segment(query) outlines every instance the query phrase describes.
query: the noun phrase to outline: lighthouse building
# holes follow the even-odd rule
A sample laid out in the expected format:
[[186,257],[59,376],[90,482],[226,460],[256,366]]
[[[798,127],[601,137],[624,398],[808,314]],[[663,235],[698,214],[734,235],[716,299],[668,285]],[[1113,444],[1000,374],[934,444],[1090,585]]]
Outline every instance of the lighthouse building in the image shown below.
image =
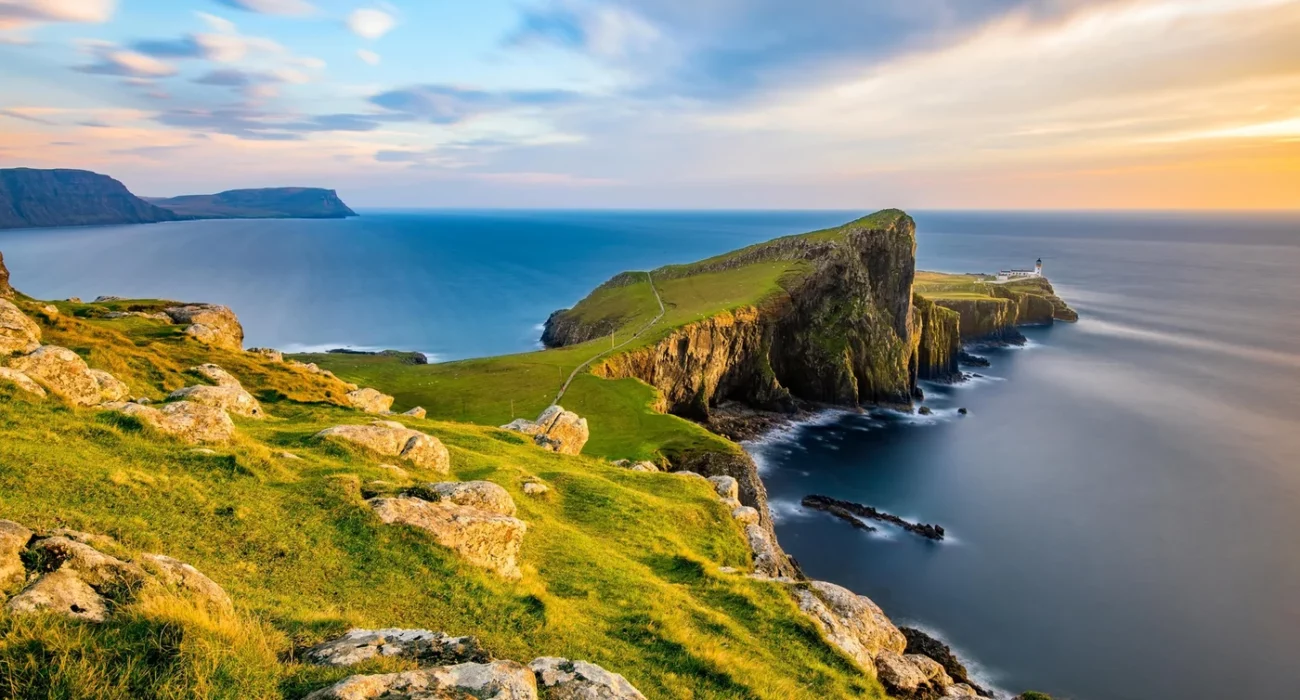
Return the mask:
[[1014,279],[1038,277],[1043,277],[1043,262],[1040,257],[1036,262],[1035,266],[1032,270],[1028,269],[1019,269],[1001,270],[997,276],[997,281],[1008,281]]

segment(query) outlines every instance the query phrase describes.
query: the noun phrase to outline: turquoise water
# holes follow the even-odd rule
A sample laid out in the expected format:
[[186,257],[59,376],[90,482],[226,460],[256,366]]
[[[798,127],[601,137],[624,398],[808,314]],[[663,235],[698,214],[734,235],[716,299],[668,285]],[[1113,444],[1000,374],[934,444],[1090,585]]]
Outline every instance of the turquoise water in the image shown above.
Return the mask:
[[[751,446],[773,497],[781,540],[810,574],[871,595],[892,616],[930,629],[959,649],[995,685],[1091,700],[1209,700],[1293,697],[1300,684],[1300,566],[1300,286],[1300,217],[1227,215],[922,213],[918,214],[920,265],[931,270],[968,271],[1027,265],[1039,256],[1062,295],[1084,315],[1079,324],[1029,330],[1027,349],[991,351],[985,378],[957,386],[926,386],[934,417],[835,414]],[[858,215],[850,212],[363,212],[363,218],[343,221],[193,222],[147,226],[0,232],[0,243],[17,287],[37,297],[154,296],[230,303],[246,324],[249,344],[296,349],[341,346],[416,349],[444,359],[529,350],[548,312],[571,304],[615,272],[688,261],[780,235],[838,224]],[[797,505],[811,492],[857,501],[947,527],[952,537],[940,546],[888,529],[871,536]]]

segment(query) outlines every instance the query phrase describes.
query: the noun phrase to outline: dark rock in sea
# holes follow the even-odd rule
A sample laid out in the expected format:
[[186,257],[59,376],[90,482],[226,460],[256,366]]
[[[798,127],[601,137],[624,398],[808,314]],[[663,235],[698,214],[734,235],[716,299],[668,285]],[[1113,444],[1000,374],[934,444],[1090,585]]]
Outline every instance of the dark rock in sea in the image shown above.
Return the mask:
[[838,511],[843,511],[856,516],[893,524],[915,534],[938,541],[945,537],[945,529],[939,525],[910,523],[895,515],[889,514],[872,507],[819,495],[810,495],[802,498],[801,505],[805,507],[824,511],[842,517]]
[[959,355],[959,361],[962,365],[974,367],[981,367],[986,368],[991,366],[990,362],[987,358],[962,351]]
[[981,687],[971,680],[965,667],[947,645],[917,629],[906,627],[899,627],[908,642],[904,653],[923,655],[939,663],[955,682],[968,684],[984,697],[992,697],[989,691]]
[[316,188],[290,187],[231,190],[215,194],[190,195],[168,198],[149,198],[149,202],[170,211],[184,219],[282,218],[338,219],[358,216],[338,196],[335,190]]
[[963,415],[967,415],[968,413],[968,409],[964,407],[962,407],[958,409],[958,414]]
[[134,195],[120,182],[110,177],[84,170],[15,168],[0,170],[0,229],[17,228],[148,223],[174,221],[181,218],[172,212],[149,203]]
[[923,406],[918,409],[917,414],[924,416],[930,416],[933,412],[931,408],[927,406]]
[[914,401],[923,401],[925,397],[923,389],[919,386],[913,388],[912,395]]
[[876,528],[868,525],[849,511],[838,506],[830,505],[820,509],[848,523],[856,529],[875,532]]

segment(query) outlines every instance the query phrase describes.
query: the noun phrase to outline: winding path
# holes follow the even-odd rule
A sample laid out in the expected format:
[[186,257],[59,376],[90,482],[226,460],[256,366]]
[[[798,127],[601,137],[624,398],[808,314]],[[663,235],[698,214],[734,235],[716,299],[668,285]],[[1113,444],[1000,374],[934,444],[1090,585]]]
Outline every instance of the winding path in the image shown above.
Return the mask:
[[590,358],[575,368],[565,381],[551,405],[553,406],[558,404],[577,375],[597,360],[624,347],[642,335],[661,320],[666,312],[662,299],[653,281],[652,272],[646,272],[648,282],[659,307],[658,315],[640,328],[633,336],[621,343]]

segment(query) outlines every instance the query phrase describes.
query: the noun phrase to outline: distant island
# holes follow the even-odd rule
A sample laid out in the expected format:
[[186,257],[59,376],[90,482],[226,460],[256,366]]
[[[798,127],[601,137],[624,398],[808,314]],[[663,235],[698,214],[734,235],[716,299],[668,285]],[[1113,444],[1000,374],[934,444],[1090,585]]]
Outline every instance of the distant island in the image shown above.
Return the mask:
[[212,195],[192,195],[169,198],[142,198],[133,194],[120,182],[109,176],[84,170],[13,168],[0,170],[0,229],[149,223],[201,219],[262,218],[343,218],[357,216],[332,190],[317,188],[274,188],[233,190]]

